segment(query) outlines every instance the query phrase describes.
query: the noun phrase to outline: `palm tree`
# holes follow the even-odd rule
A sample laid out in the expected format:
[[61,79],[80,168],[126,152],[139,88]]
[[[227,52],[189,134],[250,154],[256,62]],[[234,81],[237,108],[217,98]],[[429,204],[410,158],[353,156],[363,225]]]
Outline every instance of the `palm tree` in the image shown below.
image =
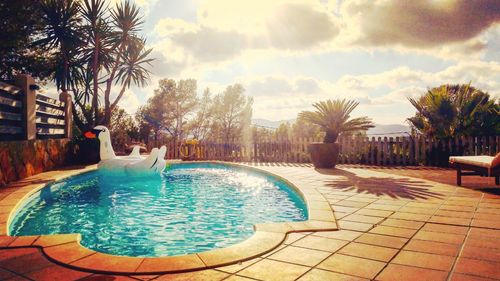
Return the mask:
[[458,136],[473,136],[496,135],[500,134],[500,128],[499,105],[498,100],[490,99],[489,94],[483,92],[473,87],[469,84],[462,85],[444,85],[430,89],[418,99],[409,98],[410,103],[416,108],[417,112],[414,116],[407,119],[413,128],[429,137],[437,139],[446,139]]
[[94,127],[98,123],[99,119],[99,73],[104,68],[108,68],[110,61],[112,61],[110,54],[113,50],[110,39],[112,30],[109,21],[109,16],[105,15],[108,8],[104,0],[84,0],[82,6],[81,13],[86,23],[83,29],[85,33],[85,37],[88,41],[84,56],[88,66],[87,70],[92,81],[92,89],[86,93],[92,95],[92,102]]
[[81,22],[79,15],[80,6],[78,1],[70,0],[63,1],[55,0],[46,0],[41,2],[42,18],[44,25],[42,32],[43,37],[33,42],[33,46],[41,46],[46,52],[53,53],[56,60],[55,66],[54,77],[57,88],[65,92],[77,82],[79,74],[78,68],[80,64],[77,55],[82,45],[80,24]]
[[[115,80],[115,77],[123,62],[123,54],[131,44],[135,44],[138,39],[136,35],[140,30],[143,22],[140,12],[136,5],[127,0],[127,1],[117,4],[114,10],[111,11],[111,18],[116,31],[114,34],[113,50],[115,50],[115,58],[110,66],[109,76],[106,81],[106,87],[104,92],[105,114],[103,123],[106,125],[109,124],[112,111],[110,97],[112,85]],[[119,98],[115,101],[118,102]]]
[[121,83],[122,87],[117,97],[110,107],[111,112],[114,109],[126,90],[130,87],[131,83],[142,87],[146,85],[149,79],[150,71],[144,67],[147,65],[151,65],[152,59],[148,57],[152,50],[153,49],[145,49],[145,39],[139,39],[135,42],[131,42],[128,46],[126,50],[122,55],[122,60],[123,62],[117,72],[116,77],[116,83]]
[[329,100],[318,102],[312,105],[316,108],[316,111],[304,111],[299,114],[299,118],[317,125],[325,132],[324,143],[335,143],[340,134],[348,134],[360,131],[365,131],[374,126],[371,120],[367,117],[354,118],[350,119],[350,115],[354,109],[358,106],[358,102],[352,100],[340,99]]

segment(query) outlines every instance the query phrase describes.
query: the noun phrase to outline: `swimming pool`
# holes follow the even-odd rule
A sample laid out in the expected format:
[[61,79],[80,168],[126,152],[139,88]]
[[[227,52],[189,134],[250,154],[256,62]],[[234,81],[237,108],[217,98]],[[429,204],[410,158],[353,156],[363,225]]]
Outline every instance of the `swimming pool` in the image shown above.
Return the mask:
[[16,213],[9,226],[10,235],[39,235],[71,233],[80,233],[82,237],[81,245],[96,251],[116,255],[146,257],[170,256],[201,252],[233,245],[250,237],[253,233],[253,225],[257,223],[293,221],[305,221],[308,217],[307,208],[303,199],[294,189],[283,181],[270,175],[250,169],[223,164],[203,163],[190,163],[188,164],[173,164],[160,176],[152,176],[144,178],[133,178],[122,176],[110,176],[96,171],[69,178],[45,187],[31,196]]

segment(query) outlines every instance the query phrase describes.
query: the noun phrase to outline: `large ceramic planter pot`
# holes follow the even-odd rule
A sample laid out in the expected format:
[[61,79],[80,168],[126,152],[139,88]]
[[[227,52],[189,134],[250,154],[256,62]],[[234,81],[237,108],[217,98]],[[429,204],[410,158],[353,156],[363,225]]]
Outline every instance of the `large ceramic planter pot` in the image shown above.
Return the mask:
[[337,162],[340,150],[339,144],[335,143],[312,143],[308,145],[308,150],[310,154],[311,160],[316,168],[334,168]]

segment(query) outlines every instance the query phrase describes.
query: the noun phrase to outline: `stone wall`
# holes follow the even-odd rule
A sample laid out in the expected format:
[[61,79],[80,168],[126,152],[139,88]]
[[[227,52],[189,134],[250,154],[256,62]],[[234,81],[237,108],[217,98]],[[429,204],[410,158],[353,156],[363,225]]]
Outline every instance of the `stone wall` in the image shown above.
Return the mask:
[[0,142],[0,187],[4,186],[8,183],[46,171],[50,170],[56,167],[61,166],[67,163],[70,147],[70,139],[50,139],[48,140],[11,141],[6,141]]

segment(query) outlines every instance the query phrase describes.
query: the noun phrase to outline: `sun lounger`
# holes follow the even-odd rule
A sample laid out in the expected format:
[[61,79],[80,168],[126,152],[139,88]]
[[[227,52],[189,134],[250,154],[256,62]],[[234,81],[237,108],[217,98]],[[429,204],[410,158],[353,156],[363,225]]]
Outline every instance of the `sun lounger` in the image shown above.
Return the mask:
[[491,156],[452,156],[448,159],[452,167],[456,168],[457,172],[457,178],[456,182],[459,187],[461,184],[461,177],[463,176],[476,175],[490,177],[495,177],[495,184],[499,186],[500,178],[500,152],[495,157]]

